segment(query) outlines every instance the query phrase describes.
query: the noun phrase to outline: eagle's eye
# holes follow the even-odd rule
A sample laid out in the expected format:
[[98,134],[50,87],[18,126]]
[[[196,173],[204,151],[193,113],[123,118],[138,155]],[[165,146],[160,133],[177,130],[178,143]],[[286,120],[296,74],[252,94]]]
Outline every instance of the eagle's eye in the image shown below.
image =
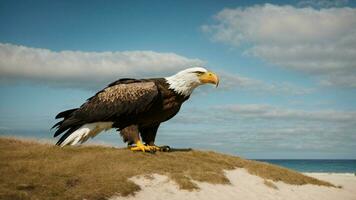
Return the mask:
[[205,73],[201,71],[195,71],[192,73],[196,73],[197,75],[201,75]]

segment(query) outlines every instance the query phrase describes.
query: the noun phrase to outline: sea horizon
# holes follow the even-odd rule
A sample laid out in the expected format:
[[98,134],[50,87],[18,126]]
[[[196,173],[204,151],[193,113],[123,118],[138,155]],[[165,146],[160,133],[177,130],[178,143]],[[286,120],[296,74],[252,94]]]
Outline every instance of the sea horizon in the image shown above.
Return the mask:
[[356,159],[252,159],[254,160],[268,163],[278,165],[284,167],[304,173],[349,173],[356,174]]

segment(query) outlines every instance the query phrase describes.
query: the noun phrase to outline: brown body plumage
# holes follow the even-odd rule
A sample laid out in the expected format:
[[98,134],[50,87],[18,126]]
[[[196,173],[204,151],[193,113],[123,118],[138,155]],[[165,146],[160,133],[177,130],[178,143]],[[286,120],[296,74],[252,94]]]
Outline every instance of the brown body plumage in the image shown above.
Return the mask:
[[176,93],[167,87],[169,86],[163,78],[156,79],[147,79],[143,80],[129,79],[122,79],[113,83],[92,97],[78,109],[72,109],[58,114],[56,118],[64,117],[64,120],[57,124],[58,128],[55,134],[55,136],[67,131],[60,139],[56,145],[59,145],[73,132],[82,125],[99,121],[102,122],[113,122],[112,127],[121,132],[124,142],[133,143],[139,139],[139,132],[143,141],[148,144],[153,144],[154,142],[157,130],[160,124],[176,115],[180,108],[183,102],[189,98]]

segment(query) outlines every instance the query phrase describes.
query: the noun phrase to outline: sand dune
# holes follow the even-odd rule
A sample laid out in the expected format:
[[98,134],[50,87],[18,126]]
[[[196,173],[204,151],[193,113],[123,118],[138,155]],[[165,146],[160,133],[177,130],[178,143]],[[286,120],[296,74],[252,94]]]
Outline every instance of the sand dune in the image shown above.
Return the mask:
[[200,189],[194,191],[180,190],[177,184],[172,181],[166,176],[155,174],[152,177],[142,176],[135,177],[130,179],[141,187],[141,190],[133,196],[123,197],[118,196],[110,198],[113,200],[129,200],[134,199],[157,200],[167,200],[202,199],[215,199],[224,200],[241,199],[258,200],[262,199],[271,200],[284,200],[282,199],[295,200],[356,200],[356,177],[352,174],[337,174],[315,173],[308,173],[307,175],[323,180],[328,181],[338,186],[343,186],[340,188],[311,185],[291,185],[281,182],[275,182],[269,181],[273,187],[266,185],[264,179],[250,174],[244,169],[235,169],[237,170],[226,171],[226,175],[230,181],[232,185],[223,185],[200,182],[196,182]]
[[[81,199],[108,199],[162,199],[166,200],[175,199],[232,199],[274,199],[304,199],[339,200],[356,199],[356,176],[352,175],[318,174],[310,174],[305,175],[288,169],[267,163],[244,159],[239,157],[208,151],[201,151],[197,150],[147,153],[133,152],[125,148],[121,149],[101,146],[86,146],[62,148],[48,144],[44,144],[32,141],[6,138],[0,138],[0,171],[2,175],[0,183],[0,199]],[[339,184],[343,188],[338,188]]]

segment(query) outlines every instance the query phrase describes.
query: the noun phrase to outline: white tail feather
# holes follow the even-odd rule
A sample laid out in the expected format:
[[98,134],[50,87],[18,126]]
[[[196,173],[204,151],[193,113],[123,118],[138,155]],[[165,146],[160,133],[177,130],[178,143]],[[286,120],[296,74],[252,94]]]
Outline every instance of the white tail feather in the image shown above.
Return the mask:
[[80,144],[86,141],[90,138],[92,138],[94,137],[102,131],[105,130],[105,131],[111,128],[112,128],[112,126],[113,122],[97,122],[93,123],[85,124],[79,128],[70,135],[63,141],[61,145],[62,147],[66,145],[76,145],[80,143]]

